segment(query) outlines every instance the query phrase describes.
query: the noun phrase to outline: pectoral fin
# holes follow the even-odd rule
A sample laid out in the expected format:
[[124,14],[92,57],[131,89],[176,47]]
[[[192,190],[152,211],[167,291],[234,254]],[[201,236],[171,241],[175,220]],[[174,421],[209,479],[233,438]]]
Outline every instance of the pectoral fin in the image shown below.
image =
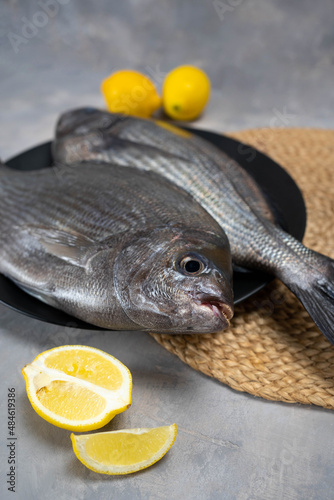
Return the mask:
[[42,245],[46,252],[56,257],[79,267],[86,267],[89,259],[94,255],[96,248],[96,242],[88,237],[72,230],[67,230],[29,225],[23,229],[32,237]]

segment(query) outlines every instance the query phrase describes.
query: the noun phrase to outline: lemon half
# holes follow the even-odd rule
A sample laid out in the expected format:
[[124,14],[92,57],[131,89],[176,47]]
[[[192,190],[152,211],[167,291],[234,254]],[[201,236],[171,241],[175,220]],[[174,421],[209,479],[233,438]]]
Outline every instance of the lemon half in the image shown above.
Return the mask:
[[127,367],[114,357],[98,349],[88,346],[69,345],[57,347],[44,352],[37,356],[33,362],[25,366],[22,371],[26,384],[27,395],[34,409],[42,418],[59,427],[76,431],[86,431],[96,429],[105,425],[117,414],[126,410],[131,404],[132,379],[131,374]]
[[87,467],[96,472],[112,475],[116,475],[132,473],[148,467],[152,465],[162,458],[172,446],[175,440],[177,432],[177,427],[175,423],[171,425],[154,428],[145,428],[129,429],[91,434],[78,436],[71,433],[71,438],[74,451],[78,459]]

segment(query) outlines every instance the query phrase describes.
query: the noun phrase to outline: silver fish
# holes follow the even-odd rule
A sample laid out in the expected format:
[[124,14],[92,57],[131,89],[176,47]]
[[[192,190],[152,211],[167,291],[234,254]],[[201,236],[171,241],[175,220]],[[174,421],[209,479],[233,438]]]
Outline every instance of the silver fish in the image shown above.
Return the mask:
[[277,277],[297,296],[325,336],[334,344],[334,260],[307,248],[284,230],[275,222],[275,217],[255,181],[231,158],[203,139],[160,122],[104,112],[93,108],[84,108],[63,113],[57,126],[53,152],[55,158],[66,163],[91,159],[119,164],[157,172],[191,194],[224,229],[230,242],[233,261],[236,265],[269,273]]
[[0,169],[0,228],[1,234],[0,257],[0,271],[23,289],[43,301],[87,322],[108,329],[145,330],[174,333],[213,332],[226,328],[233,314],[232,270],[229,243],[222,229],[192,197],[155,173],[90,162],[78,165],[69,171],[68,167],[59,166],[26,172],[12,170],[2,165]]

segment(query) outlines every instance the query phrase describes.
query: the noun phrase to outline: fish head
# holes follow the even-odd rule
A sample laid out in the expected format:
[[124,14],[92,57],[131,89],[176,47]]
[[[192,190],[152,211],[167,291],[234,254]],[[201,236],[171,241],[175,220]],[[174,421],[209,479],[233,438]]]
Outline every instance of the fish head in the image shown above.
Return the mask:
[[77,162],[93,160],[98,162],[103,161],[109,161],[108,150],[111,146],[116,147],[118,142],[117,137],[108,135],[108,129],[117,123],[129,119],[125,115],[113,114],[105,111],[101,111],[95,108],[86,107],[68,111],[62,114],[57,123],[55,138],[52,145],[52,152],[53,158],[57,163],[72,164]]
[[93,130],[103,130],[108,128],[114,124],[118,120],[127,118],[124,115],[114,114],[91,107],[86,107],[82,108],[79,108],[67,111],[62,114],[59,119],[56,126],[56,138],[68,137],[70,135],[84,135],[91,132]]
[[164,333],[208,333],[220,331],[228,327],[233,314],[232,266],[229,243],[224,232],[217,234],[208,231],[163,228],[141,237],[127,245],[116,259],[114,273],[114,286],[124,313],[141,329]]

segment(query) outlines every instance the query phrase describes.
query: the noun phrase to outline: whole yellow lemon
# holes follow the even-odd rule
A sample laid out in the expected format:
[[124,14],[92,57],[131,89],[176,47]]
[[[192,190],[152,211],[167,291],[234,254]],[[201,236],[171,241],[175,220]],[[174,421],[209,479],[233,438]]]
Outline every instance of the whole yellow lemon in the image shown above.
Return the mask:
[[161,105],[161,98],[158,94],[152,81],[145,75],[133,70],[121,70],[110,75],[101,83],[101,91],[105,99],[109,111],[114,112],[127,114],[147,118],[151,116]]
[[193,66],[180,66],[171,71],[166,77],[164,81],[162,95],[164,111],[167,115],[176,120],[192,120],[196,118],[200,115],[208,101],[210,93],[210,81],[205,72],[198,68]]

